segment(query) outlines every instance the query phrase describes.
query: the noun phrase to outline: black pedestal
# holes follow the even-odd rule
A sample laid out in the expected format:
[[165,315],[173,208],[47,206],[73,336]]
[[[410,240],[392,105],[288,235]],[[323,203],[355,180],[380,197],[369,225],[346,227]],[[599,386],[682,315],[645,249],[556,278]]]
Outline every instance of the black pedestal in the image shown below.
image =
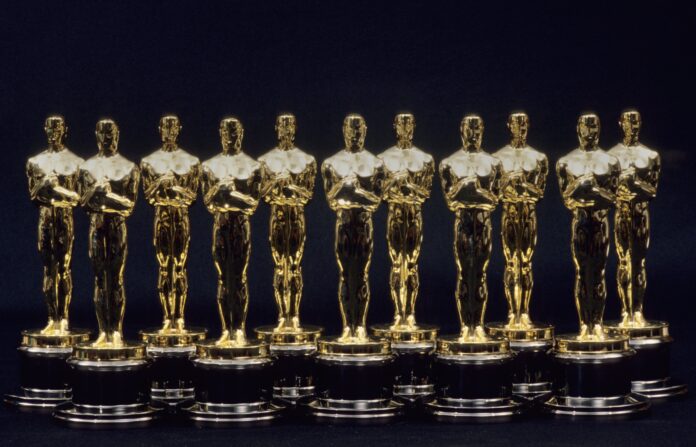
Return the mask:
[[51,412],[55,406],[70,400],[72,394],[68,381],[68,367],[65,361],[71,356],[72,348],[68,347],[34,347],[20,346],[18,350],[20,362],[20,393],[5,395],[5,402],[23,410],[27,410],[43,412]]
[[392,343],[392,350],[395,358],[393,367],[394,379],[393,394],[396,399],[412,405],[432,395],[434,391],[434,385],[431,379],[432,373],[432,364],[435,345],[431,341],[422,343]]
[[632,391],[654,400],[658,400],[684,396],[688,391],[686,385],[671,378],[670,374],[671,352],[671,345],[673,341],[671,337],[657,338],[635,338],[629,340],[629,344],[637,352],[633,361],[631,377],[632,381]]
[[559,342],[582,343],[569,336],[558,338],[553,353],[554,368],[553,395],[543,405],[545,410],[555,415],[574,417],[627,417],[637,415],[649,408],[649,399],[631,392],[631,373],[635,352],[628,347],[627,339],[610,340],[594,342],[597,346],[583,346],[583,350],[559,347]]
[[152,361],[146,358],[130,359],[85,360],[73,357],[67,361],[70,368],[69,375],[73,393],[71,402],[57,406],[54,416],[60,421],[74,427],[87,428],[139,427],[150,425],[159,411],[149,405],[149,390],[148,369]]
[[149,370],[150,396],[152,401],[161,403],[169,407],[174,407],[183,402],[194,398],[194,373],[191,358],[195,352],[195,346],[187,347],[148,347],[148,355],[152,360],[152,365]]
[[306,411],[318,421],[333,422],[367,423],[371,424],[389,422],[402,413],[403,405],[392,400],[394,375],[394,356],[391,354],[388,341],[369,340],[362,343],[344,344],[336,339],[320,339],[319,344],[319,354],[316,358],[316,374],[315,399],[305,404]]
[[522,398],[534,400],[542,398],[550,393],[552,389],[552,361],[550,353],[553,344],[553,340],[543,340],[539,341],[510,341],[510,347],[514,355],[512,362],[512,390],[513,394]]
[[315,368],[316,344],[308,344],[306,345],[271,345],[270,350],[274,362],[273,371],[273,398],[293,405],[298,399],[307,399],[314,395],[315,387],[314,373]]
[[269,424],[280,416],[284,406],[272,402],[273,376],[273,361],[268,355],[268,346],[264,344],[249,345],[249,356],[242,355],[243,347],[215,347],[213,343],[198,344],[198,356],[192,360],[194,370],[195,402],[192,406],[184,409],[191,421],[199,427],[222,427],[226,426],[263,425]]
[[512,394],[513,356],[507,351],[497,353],[481,353],[435,354],[433,366],[433,375],[435,383],[435,397],[425,405],[426,412],[438,420],[451,422],[468,421],[485,422],[506,421],[522,413],[525,404],[515,399]]

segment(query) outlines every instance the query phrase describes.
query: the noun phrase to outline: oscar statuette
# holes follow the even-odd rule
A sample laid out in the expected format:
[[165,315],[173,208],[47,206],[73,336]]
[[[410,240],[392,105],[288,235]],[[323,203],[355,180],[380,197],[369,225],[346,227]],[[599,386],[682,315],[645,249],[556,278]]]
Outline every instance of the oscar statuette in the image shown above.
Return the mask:
[[492,248],[492,229],[491,214],[498,202],[501,178],[501,161],[480,149],[485,124],[478,115],[466,115],[460,125],[462,148],[441,162],[439,170],[445,201],[455,216],[453,245],[457,270],[455,298],[461,329],[458,335],[438,337],[433,368],[435,395],[425,406],[426,411],[437,420],[456,422],[463,421],[498,421],[507,420],[521,413],[524,405],[512,397],[513,357],[508,340],[501,336],[489,336],[484,329],[484,316],[488,298],[487,269]]
[[580,324],[579,334],[557,335],[552,353],[554,365],[553,395],[544,404],[545,410],[556,415],[572,417],[626,417],[649,409],[648,398],[631,393],[631,367],[635,354],[626,336],[607,334],[603,322],[606,294],[605,268],[609,251],[609,212],[615,203],[621,169],[619,159],[599,148],[600,121],[596,114],[580,115],[577,126],[579,147],[557,161],[556,168],[560,189],[565,206],[572,212],[571,248],[575,269],[574,297]]
[[537,233],[536,203],[543,198],[548,170],[548,160],[546,156],[528,145],[526,141],[529,127],[529,118],[524,112],[509,115],[507,126],[511,134],[511,142],[493,155],[501,161],[500,201],[502,206],[501,235],[505,261],[504,288],[508,304],[508,320],[504,323],[487,324],[488,334],[508,337],[511,349],[515,354],[513,360],[513,394],[529,399],[541,398],[551,390],[551,361],[549,352],[553,345],[553,325],[531,321],[529,310],[533,287],[532,258],[536,247]]
[[291,403],[314,394],[314,359],[317,349],[316,341],[321,333],[321,327],[300,324],[299,312],[303,289],[303,281],[301,264],[306,236],[304,208],[312,197],[317,173],[316,159],[295,146],[296,120],[294,115],[283,114],[278,116],[275,127],[279,144],[259,158],[263,172],[262,197],[270,206],[269,242],[275,267],[273,277],[274,295],[278,310],[278,324],[256,328],[257,337],[269,344],[274,361],[274,378],[273,393],[275,398]]
[[20,360],[20,390],[16,393],[5,395],[4,401],[22,410],[41,411],[51,411],[56,405],[69,401],[71,397],[71,389],[68,383],[68,368],[66,362],[74,345],[89,340],[89,331],[70,328],[68,314],[73,289],[72,282],[71,261],[74,237],[73,208],[80,203],[77,191],[77,179],[80,165],[85,161],[73,153],[63,144],[68,131],[64,119],[59,116],[51,116],[46,119],[44,128],[48,141],[48,148],[27,161],[26,170],[29,183],[30,198],[39,210],[38,248],[43,264],[43,292],[48,311],[48,323],[43,329],[22,331],[22,342],[18,349]]
[[186,264],[190,239],[190,228],[188,210],[195,200],[197,195],[201,167],[198,159],[177,145],[177,139],[182,127],[177,116],[169,115],[161,118],[159,125],[162,147],[141,160],[142,184],[145,198],[155,211],[153,243],[159,267],[157,289],[163,312],[163,327],[143,330],[140,334],[147,347],[148,356],[154,361],[150,369],[151,385],[151,400],[171,405],[175,408],[178,403],[194,397],[193,372],[190,358],[195,352],[195,343],[205,339],[206,329],[185,327],[184,312],[188,291],[188,284]]
[[217,303],[223,331],[217,340],[197,342],[196,355],[192,361],[194,369],[195,403],[184,410],[197,426],[229,426],[266,424],[279,417],[284,407],[271,403],[273,387],[272,367],[273,363],[267,342],[246,339],[246,321],[249,298],[247,274],[251,250],[251,237],[250,218],[257,208],[261,193],[262,179],[262,165],[242,151],[243,124],[236,118],[226,118],[221,121],[219,130],[222,147],[222,153],[202,163],[201,185],[204,203],[214,219],[212,253],[218,275],[217,290]]
[[159,412],[149,405],[148,367],[152,361],[147,358],[145,343],[127,343],[123,336],[123,322],[126,300],[124,284],[124,271],[127,254],[127,235],[126,220],[132,212],[136,201],[140,175],[138,167],[118,153],[119,129],[114,121],[106,119],[97,122],[96,135],[99,153],[81,165],[78,177],[78,188],[81,204],[89,214],[89,255],[95,275],[94,286],[94,302],[99,331],[95,342],[78,344],[67,362],[70,368],[70,381],[73,393],[71,402],[58,406],[54,414],[58,420],[71,426],[100,428],[148,425]]
[[673,340],[669,333],[668,322],[646,320],[643,311],[647,280],[645,264],[650,234],[649,202],[656,194],[661,165],[660,154],[640,143],[638,139],[641,126],[641,116],[637,110],[628,110],[621,114],[619,124],[624,134],[623,141],[608,151],[618,159],[621,166],[621,174],[616,199],[614,234],[619,263],[617,271],[617,287],[622,309],[620,321],[608,322],[606,326],[609,333],[629,337],[629,344],[636,352],[632,374],[632,391],[653,399],[662,399],[681,396],[687,393],[687,386],[670,378],[670,350]]
[[415,306],[419,288],[418,262],[423,236],[422,205],[430,196],[435,166],[432,156],[415,147],[412,141],[415,128],[415,117],[409,113],[397,114],[394,121],[397,144],[377,156],[384,162],[384,174],[383,199],[388,205],[387,228],[387,244],[392,265],[389,280],[391,296],[394,307],[394,319],[392,323],[373,326],[371,330],[375,337],[389,340],[395,357],[394,372],[394,397],[412,405],[424,397],[432,394],[434,388],[430,377],[431,364],[438,330],[436,326],[416,323]]

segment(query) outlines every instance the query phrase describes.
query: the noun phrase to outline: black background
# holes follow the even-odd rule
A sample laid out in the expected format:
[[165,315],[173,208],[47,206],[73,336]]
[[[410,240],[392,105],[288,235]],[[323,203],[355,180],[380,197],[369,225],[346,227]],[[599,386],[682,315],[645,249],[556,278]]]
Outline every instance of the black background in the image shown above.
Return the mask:
[[[245,151],[256,158],[275,145],[274,120],[278,112],[293,111],[298,121],[297,145],[323,161],[342,146],[341,121],[348,112],[362,113],[368,124],[367,148],[376,153],[394,144],[393,114],[411,110],[417,117],[415,143],[441,160],[459,147],[458,123],[465,113],[479,113],[487,123],[483,147],[492,152],[507,143],[506,116],[521,108],[531,116],[530,144],[548,154],[552,163],[576,146],[575,125],[578,113],[593,109],[604,122],[601,145],[608,149],[621,138],[616,118],[624,107],[637,107],[643,116],[642,142],[661,151],[664,166],[658,197],[651,206],[652,242],[648,260],[647,315],[670,321],[675,338],[674,373],[696,387],[693,324],[696,307],[693,290],[696,215],[694,211],[693,100],[694,8],[667,4],[564,2],[551,3],[373,2],[355,0],[348,2],[291,1],[247,2],[15,2],[0,11],[0,139],[2,143],[0,311],[0,378],[7,392],[16,384],[18,330],[44,324],[39,258],[36,249],[37,209],[29,202],[23,163],[45,146],[43,119],[54,112],[64,115],[69,126],[68,147],[86,159],[96,153],[93,128],[99,117],[113,117],[121,127],[120,152],[135,162],[159,146],[157,123],[163,113],[177,113],[184,126],[179,144],[204,160],[220,152],[217,130],[219,119],[232,113],[245,123]],[[242,442],[261,445],[398,443],[557,444],[611,443],[684,444],[695,435],[693,399],[655,407],[649,420],[626,423],[528,422],[514,425],[449,427],[423,423],[400,424],[389,428],[328,428],[303,425],[241,431],[202,431],[183,427],[105,434],[81,433],[57,428],[47,419],[0,410],[1,435],[10,445],[59,440],[64,442],[129,444]],[[562,205],[554,172],[550,172],[546,196],[538,207],[539,237],[534,262],[535,295],[531,303],[534,319],[556,323],[561,332],[576,329],[569,241],[570,214]],[[453,298],[455,271],[451,246],[453,221],[436,180],[431,200],[424,207],[425,232],[420,266],[422,294],[418,303],[418,321],[440,324],[447,333],[458,329]],[[307,208],[308,239],[303,263],[305,283],[302,319],[336,333],[339,329],[333,237],[334,220],[318,180],[314,199]],[[129,221],[126,333],[133,338],[140,328],[160,323],[161,314],[156,294],[156,260],[151,246],[153,210],[141,199]],[[187,321],[219,333],[215,299],[215,274],[210,253],[212,219],[199,201],[191,208],[192,238],[188,265],[190,288]],[[272,322],[276,314],[272,293],[272,263],[267,240],[269,209],[263,204],[252,219],[253,250],[249,273],[251,298],[248,328]],[[95,328],[86,246],[87,218],[79,208],[75,213],[73,326]],[[370,324],[387,321],[391,315],[387,278],[389,264],[384,237],[386,216],[384,206],[375,215],[375,243],[371,274]],[[490,264],[488,321],[505,317],[498,210],[495,214],[494,253]],[[614,277],[616,260],[613,253],[609,259],[607,319],[619,314]]]

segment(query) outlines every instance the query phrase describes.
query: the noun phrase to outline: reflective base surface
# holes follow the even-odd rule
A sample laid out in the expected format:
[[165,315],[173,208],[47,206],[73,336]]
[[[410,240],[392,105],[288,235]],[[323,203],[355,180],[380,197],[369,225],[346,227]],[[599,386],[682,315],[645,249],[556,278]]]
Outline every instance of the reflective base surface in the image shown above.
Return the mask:
[[501,422],[508,421],[522,414],[526,404],[523,401],[513,397],[506,398],[484,399],[472,399],[444,398],[440,397],[432,400],[425,404],[425,412],[439,421],[448,422]]
[[119,405],[107,405],[99,406],[74,404],[70,402],[57,406],[53,416],[60,422],[75,428],[128,428],[147,427],[155,420],[161,410],[145,404]]
[[633,393],[646,397],[652,400],[663,400],[682,397],[688,394],[688,389],[686,384],[675,381],[671,378],[664,379],[651,381],[632,381],[631,388]]
[[600,418],[613,417],[622,418],[633,417],[648,410],[650,406],[649,398],[632,393],[624,396],[608,397],[597,397],[587,398],[563,396],[553,396],[543,404],[543,409],[548,412],[557,416],[572,417],[602,417]]
[[271,402],[261,402],[230,404],[217,403],[196,402],[192,406],[182,409],[196,426],[203,427],[249,426],[265,425],[270,423],[279,418],[282,414],[284,407]]
[[70,389],[59,389],[55,390],[43,389],[32,389],[20,388],[19,392],[4,395],[4,402],[17,408],[22,411],[42,413],[51,413],[57,405],[70,401],[72,393]]
[[359,400],[342,400],[334,399],[320,398],[309,402],[306,406],[308,413],[317,420],[325,422],[339,423],[344,422],[354,423],[373,424],[387,423],[392,421],[396,417],[401,415],[404,409],[404,405],[389,399]]

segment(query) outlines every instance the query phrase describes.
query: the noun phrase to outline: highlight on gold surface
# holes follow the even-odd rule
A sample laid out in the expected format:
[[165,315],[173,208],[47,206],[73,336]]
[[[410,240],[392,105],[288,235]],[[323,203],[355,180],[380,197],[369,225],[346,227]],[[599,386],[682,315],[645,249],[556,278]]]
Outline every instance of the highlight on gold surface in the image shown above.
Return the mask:
[[92,347],[106,349],[124,347],[122,327],[126,300],[124,285],[124,270],[127,253],[127,242],[126,219],[132,212],[136,201],[140,174],[139,167],[118,153],[119,128],[113,120],[103,119],[98,122],[95,133],[99,150],[97,155],[90,158],[80,168],[78,182],[81,204],[87,212],[90,220],[88,250],[95,275],[94,290],[94,301],[99,330],[98,338],[93,342]]
[[641,125],[641,116],[637,110],[627,110],[620,115],[619,124],[624,134],[623,141],[607,151],[619,160],[621,171],[616,198],[616,207],[614,233],[619,262],[617,272],[617,281],[618,293],[621,303],[622,314],[619,326],[625,328],[641,328],[649,325],[644,316],[643,311],[647,278],[645,265],[650,233],[649,203],[656,195],[661,166],[660,154],[638,142]]
[[367,128],[365,121],[361,115],[351,114],[344,119],[343,130],[345,148],[324,161],[321,168],[327,200],[331,209],[336,212],[337,218],[335,229],[335,251],[339,272],[339,286],[338,295],[343,327],[339,342],[345,344],[365,342],[369,340],[366,330],[366,316],[370,298],[369,281],[369,269],[373,248],[373,229],[372,216],[380,204],[383,191],[384,169],[384,162],[365,149],[364,144]]
[[277,118],[275,127],[279,145],[259,158],[262,168],[263,176],[262,197],[271,207],[269,240],[275,267],[273,277],[274,295],[278,310],[278,323],[273,332],[296,332],[301,331],[299,312],[302,297],[303,283],[301,262],[303,257],[306,231],[304,208],[312,197],[317,173],[317,164],[315,158],[295,146],[296,120],[293,114],[281,114]]
[[478,115],[467,115],[462,119],[460,128],[462,143],[461,149],[441,162],[439,169],[442,187],[448,208],[455,213],[454,236],[454,251],[457,270],[457,282],[455,296],[461,327],[459,342],[480,342],[490,340],[484,329],[484,317],[488,294],[486,272],[490,257],[492,245],[491,232],[491,214],[497,204],[501,186],[501,161],[480,149],[484,128],[483,120]]
[[159,334],[185,335],[186,331],[184,313],[188,290],[186,263],[190,239],[190,229],[188,209],[196,199],[201,169],[199,159],[178,146],[177,139],[182,127],[178,118],[172,115],[162,116],[159,125],[159,131],[163,144],[159,149],[142,159],[141,164],[142,181],[145,198],[155,209],[153,244],[156,252],[159,269],[157,289],[163,312],[163,324]]
[[573,213],[572,223],[571,248],[576,273],[575,277],[574,296],[580,322],[580,330],[577,339],[583,341],[604,340],[603,316],[606,298],[605,270],[609,248],[609,209],[614,205],[620,173],[620,166],[617,158],[599,148],[600,120],[596,114],[584,114],[579,117],[577,128],[579,147],[557,161],[556,169],[560,188],[565,206]]
[[244,130],[241,122],[235,118],[226,118],[221,121],[219,130],[222,147],[222,153],[202,163],[201,187],[205,205],[214,217],[212,252],[218,276],[217,304],[222,324],[222,333],[215,345],[220,346],[243,346],[247,344],[245,328],[248,304],[248,295],[247,272],[251,248],[250,227],[249,217],[255,212],[260,198],[262,179],[262,165],[242,151],[242,142]]
[[398,143],[377,156],[384,162],[384,178],[383,198],[388,204],[387,227],[387,239],[389,254],[392,263],[389,284],[395,315],[390,329],[400,331],[416,330],[415,307],[419,286],[419,278],[417,261],[420,254],[423,234],[422,204],[429,198],[435,169],[433,157],[413,145],[413,135],[415,127],[415,117],[409,113],[402,113],[395,116],[394,125]]
[[38,248],[43,264],[43,292],[48,310],[48,323],[38,334],[42,336],[66,337],[71,334],[69,323],[69,307],[73,291],[71,263],[74,236],[73,213],[72,208],[78,205],[77,180],[80,165],[84,160],[70,151],[64,144],[68,129],[63,118],[59,116],[50,116],[46,119],[44,128],[49,145],[45,150],[29,159],[26,165],[30,198],[39,210],[38,237]]
[[507,124],[511,134],[511,142],[493,155],[501,161],[501,183],[500,199],[502,206],[501,236],[505,260],[504,287],[505,295],[508,302],[508,314],[507,329],[526,330],[534,327],[529,314],[529,308],[533,285],[532,258],[536,246],[537,228],[536,203],[543,198],[548,170],[548,160],[546,156],[526,143],[529,126],[529,118],[524,112],[510,114]]

